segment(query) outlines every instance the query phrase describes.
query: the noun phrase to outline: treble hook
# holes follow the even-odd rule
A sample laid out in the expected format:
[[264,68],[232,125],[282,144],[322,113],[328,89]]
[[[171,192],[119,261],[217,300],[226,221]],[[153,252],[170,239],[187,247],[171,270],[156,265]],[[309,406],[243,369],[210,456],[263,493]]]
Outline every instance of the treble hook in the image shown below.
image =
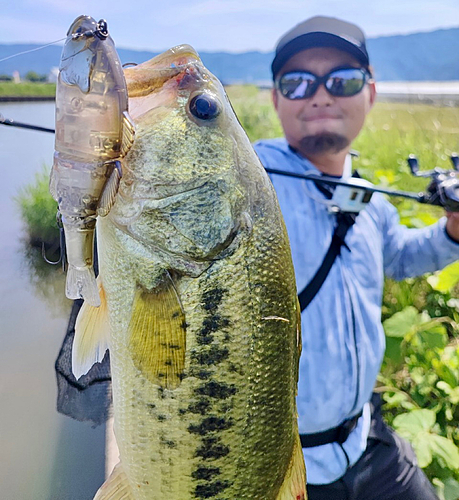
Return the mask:
[[42,255],[45,261],[49,264],[53,265],[57,265],[62,262],[62,268],[65,273],[66,269],[66,258],[65,235],[63,226],[62,221],[62,214],[58,211],[56,215],[56,220],[60,233],[60,237],[59,246],[60,250],[59,259],[56,261],[52,261],[47,258],[45,248],[44,242],[42,242]]

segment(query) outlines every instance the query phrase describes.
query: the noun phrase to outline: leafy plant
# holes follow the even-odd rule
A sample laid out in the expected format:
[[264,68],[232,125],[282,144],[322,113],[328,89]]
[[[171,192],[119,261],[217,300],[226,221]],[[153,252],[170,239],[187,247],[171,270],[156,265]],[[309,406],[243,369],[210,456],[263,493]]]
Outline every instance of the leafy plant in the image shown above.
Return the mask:
[[16,199],[26,230],[27,236],[31,244],[35,246],[41,246],[43,242],[48,247],[53,247],[57,248],[59,243],[59,231],[56,220],[57,204],[49,193],[49,170],[44,166],[41,172],[36,173],[34,181],[21,189]]
[[407,306],[384,321],[387,345],[385,359],[378,379],[379,385],[378,390],[382,392],[385,402],[385,418],[394,429],[410,441],[416,452],[420,464],[446,500],[455,500],[459,483],[459,433],[456,426],[459,416],[459,344],[456,338],[448,335],[448,330],[453,332],[457,330],[457,324],[448,316],[432,318],[425,308],[421,313],[414,306]]

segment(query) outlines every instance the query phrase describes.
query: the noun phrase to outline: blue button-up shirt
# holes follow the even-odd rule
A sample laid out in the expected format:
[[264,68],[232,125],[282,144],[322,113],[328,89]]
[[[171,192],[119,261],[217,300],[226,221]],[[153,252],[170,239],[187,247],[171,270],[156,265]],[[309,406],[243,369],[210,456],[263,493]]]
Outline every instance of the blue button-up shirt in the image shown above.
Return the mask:
[[[421,229],[410,229],[400,225],[397,211],[383,196],[375,193],[367,207],[358,216],[355,223],[347,233],[345,241],[348,248],[342,247],[341,254],[335,261],[324,284],[302,315],[302,351],[297,402],[299,415],[299,429],[302,434],[321,432],[337,426],[363,409],[363,414],[356,427],[342,447],[336,443],[303,449],[309,484],[328,484],[343,476],[348,466],[355,464],[366,448],[370,424],[369,402],[385,350],[385,337],[381,322],[381,309],[384,275],[397,279],[420,275],[437,270],[459,258],[459,245],[449,238],[445,230],[445,217],[434,225]],[[330,245],[336,218],[323,203],[326,199],[313,182],[274,174],[270,176],[275,188],[288,231],[299,293],[308,284],[321,264]],[[264,167],[299,173],[310,172],[321,174],[311,163],[290,149],[285,139],[258,141],[254,147]]]

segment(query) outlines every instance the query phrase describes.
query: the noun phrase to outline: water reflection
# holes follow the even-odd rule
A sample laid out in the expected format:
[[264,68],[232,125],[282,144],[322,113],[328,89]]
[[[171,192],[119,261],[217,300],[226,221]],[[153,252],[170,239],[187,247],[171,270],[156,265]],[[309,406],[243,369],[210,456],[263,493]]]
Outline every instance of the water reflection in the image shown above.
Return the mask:
[[[61,270],[43,262],[40,250],[27,247],[23,225],[15,198],[23,187],[34,182],[35,175],[52,162],[55,136],[46,133],[3,126],[0,130],[0,166],[2,170],[2,186],[0,190],[0,236],[0,392],[0,498],[11,500],[90,500],[104,479],[105,433],[104,425],[93,429],[89,424],[78,422],[56,412],[57,388],[54,367],[67,327],[71,303],[64,295],[65,278]],[[54,103],[1,103],[0,111],[4,116],[18,121],[50,127],[54,127]]]
[[[21,243],[22,250],[24,257],[24,267],[37,298],[45,302],[54,315],[60,317],[68,315],[72,301],[66,298],[65,293],[65,274],[60,264],[56,265],[52,265],[46,262],[42,254],[42,249],[32,245],[24,239]],[[60,253],[58,247],[46,248],[46,255],[49,260],[57,261]]]

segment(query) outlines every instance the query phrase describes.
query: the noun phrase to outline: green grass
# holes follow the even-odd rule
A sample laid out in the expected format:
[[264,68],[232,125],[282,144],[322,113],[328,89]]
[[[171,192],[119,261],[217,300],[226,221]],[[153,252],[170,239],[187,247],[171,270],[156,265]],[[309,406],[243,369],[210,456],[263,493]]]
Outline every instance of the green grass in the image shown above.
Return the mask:
[[[446,169],[452,168],[449,158],[452,152],[459,151],[459,107],[443,107],[420,104],[414,101],[406,104],[377,102],[368,116],[363,130],[352,146],[361,156],[354,161],[354,166],[363,177],[375,183],[388,187],[417,192],[424,190],[428,182],[424,179],[415,178],[410,173],[406,159],[412,153],[418,157],[421,170],[429,170],[437,166]],[[282,137],[282,130],[271,100],[271,90],[259,90],[253,86],[229,86],[226,90],[241,123],[252,142],[262,138]],[[431,224],[443,212],[435,207],[421,206],[411,201],[394,198],[390,200],[399,208],[403,223],[413,226]]]
[[[397,171],[402,167],[406,171],[405,160],[409,153],[416,153],[419,157],[422,168],[426,169],[435,163],[448,168],[447,155],[459,148],[459,107],[441,107],[426,105],[415,102],[402,104],[396,103],[377,102],[368,116],[364,129],[352,146],[361,152],[361,161],[358,167],[367,166],[377,173],[381,168]],[[226,90],[236,112],[251,141],[264,138],[282,137],[282,130],[271,101],[271,91],[267,89],[259,90],[253,86],[228,86]]]
[[401,184],[406,185],[407,178],[397,176],[409,172],[406,161],[409,154],[414,153],[418,157],[421,169],[426,170],[437,166],[445,168],[452,168],[447,156],[459,149],[459,107],[437,107],[411,103],[407,104],[377,103],[374,109],[370,112],[363,131],[354,143],[354,147],[362,152],[362,161],[356,165],[364,168],[369,177],[373,177],[377,180],[382,177],[385,171],[392,172],[395,176],[391,183],[401,180]]
[[50,97],[55,97],[56,85],[52,83],[41,83],[23,82],[19,83],[9,82],[0,82],[0,97],[33,97],[37,96]]
[[37,173],[32,183],[23,187],[19,192],[15,200],[20,211],[21,216],[26,228],[27,238],[32,246],[41,246],[44,242],[46,247],[55,250],[59,242],[59,231],[56,220],[57,204],[49,192],[49,168],[43,167],[42,171]]

